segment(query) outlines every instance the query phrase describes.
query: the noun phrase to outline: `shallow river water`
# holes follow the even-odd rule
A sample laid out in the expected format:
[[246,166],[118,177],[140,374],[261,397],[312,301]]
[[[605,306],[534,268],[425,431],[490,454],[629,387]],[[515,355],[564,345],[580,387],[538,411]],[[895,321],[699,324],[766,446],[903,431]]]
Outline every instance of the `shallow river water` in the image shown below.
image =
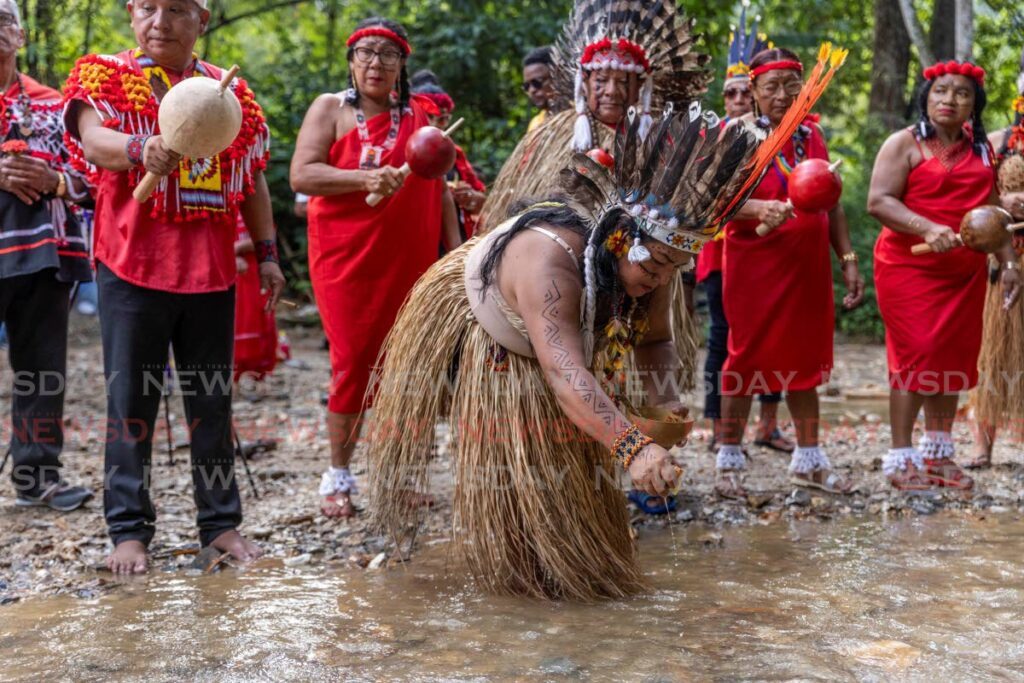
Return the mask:
[[481,595],[445,571],[446,555],[439,545],[418,554],[413,564],[381,571],[335,571],[314,565],[288,569],[277,561],[212,576],[156,574],[96,600],[61,598],[30,601],[0,609],[0,680],[392,680],[583,679],[649,681],[753,679],[904,680],[1024,680],[1024,558],[1020,551],[1024,522],[1010,517],[967,518],[949,515],[924,518],[785,523],[710,531],[695,525],[642,533],[643,563],[656,589],[651,595],[628,601],[595,605],[551,604]]

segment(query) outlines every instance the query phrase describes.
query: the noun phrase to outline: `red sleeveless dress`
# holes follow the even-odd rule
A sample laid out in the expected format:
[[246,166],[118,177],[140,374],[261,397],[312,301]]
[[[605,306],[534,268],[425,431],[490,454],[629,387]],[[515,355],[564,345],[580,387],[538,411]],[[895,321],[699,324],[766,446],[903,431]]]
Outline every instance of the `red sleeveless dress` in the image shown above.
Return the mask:
[[[808,390],[826,382],[833,366],[834,305],[828,216],[824,213],[797,214],[763,238],[755,233],[759,220],[732,221],[727,224],[723,261],[723,298],[726,317],[729,322],[728,358],[722,370],[722,395],[746,395]],[[751,196],[756,199],[785,201],[788,196],[787,182],[783,172],[774,163]],[[828,159],[827,146],[817,126],[812,124],[805,145],[806,159]],[[781,151],[790,167],[795,163],[795,147],[791,139]]]
[[[890,384],[892,388],[923,393],[952,393],[967,390],[978,383],[977,363],[981,343],[987,271],[987,256],[963,247],[941,254],[912,255],[910,249],[923,239],[883,227],[874,248],[874,273],[877,299],[885,327]],[[909,172],[902,201],[910,210],[923,217],[949,227],[956,232],[965,213],[988,202],[995,184],[995,173],[977,154],[970,152],[948,171],[936,156],[925,160]]]
[[[349,414],[360,412],[370,379],[371,368],[405,298],[418,278],[435,262],[441,237],[443,180],[427,180],[411,173],[400,190],[374,207],[367,206],[364,191],[310,198],[308,212],[308,251],[312,286],[330,348],[332,377],[328,408],[331,412]],[[414,101],[401,119],[396,144],[382,155],[380,164],[400,167],[405,163],[405,143],[414,131],[429,124],[425,114]],[[358,169],[361,151],[358,129],[353,129],[331,146],[328,162],[339,169]],[[366,121],[371,142],[382,147],[391,127],[390,113],[385,112]]]

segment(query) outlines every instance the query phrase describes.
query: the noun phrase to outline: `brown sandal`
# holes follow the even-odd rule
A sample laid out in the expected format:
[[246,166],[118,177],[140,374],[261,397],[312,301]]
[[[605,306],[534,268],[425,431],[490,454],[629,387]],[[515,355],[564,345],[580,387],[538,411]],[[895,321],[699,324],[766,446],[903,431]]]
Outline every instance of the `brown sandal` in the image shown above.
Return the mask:
[[964,472],[950,457],[934,459],[924,458],[925,468],[924,472],[928,481],[935,486],[961,490],[971,490],[974,485],[974,480]]
[[323,497],[320,507],[321,514],[330,519],[348,519],[356,517],[357,512],[348,492],[338,492]]
[[741,470],[719,470],[714,487],[715,493],[722,498],[732,500],[745,500],[748,494],[741,482]]
[[933,487],[928,479],[922,471],[909,466],[906,470],[899,471],[887,477],[892,487],[901,491],[918,491],[931,490]]

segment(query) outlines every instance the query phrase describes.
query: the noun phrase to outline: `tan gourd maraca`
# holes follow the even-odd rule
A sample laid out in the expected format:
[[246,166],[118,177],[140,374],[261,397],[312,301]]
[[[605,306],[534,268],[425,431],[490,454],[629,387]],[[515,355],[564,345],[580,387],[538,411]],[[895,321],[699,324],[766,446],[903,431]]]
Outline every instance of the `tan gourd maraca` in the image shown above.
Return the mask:
[[[242,124],[242,108],[229,86],[239,70],[239,65],[234,65],[229,71],[225,72],[220,82],[206,77],[195,77],[184,79],[168,91],[161,102],[158,114],[160,133],[166,146],[173,151],[189,159],[209,158],[218,155],[230,146],[238,135]],[[148,171],[133,193],[134,198],[141,203],[147,201],[163,177]]]
[[[1000,251],[1011,239],[1010,232],[1024,227],[1024,222],[1014,223],[1011,215],[1001,207],[986,205],[967,212],[962,219],[959,233],[956,238],[962,245],[982,253],[991,254]],[[913,254],[918,255],[932,252],[931,244],[916,244],[910,249]]]

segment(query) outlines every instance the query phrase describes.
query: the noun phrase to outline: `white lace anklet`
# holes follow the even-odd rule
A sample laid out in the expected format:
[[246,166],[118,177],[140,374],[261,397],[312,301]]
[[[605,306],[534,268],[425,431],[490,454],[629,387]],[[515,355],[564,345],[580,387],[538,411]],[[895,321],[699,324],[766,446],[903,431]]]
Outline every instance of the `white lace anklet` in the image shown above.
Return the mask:
[[319,488],[319,496],[328,496],[340,493],[345,493],[354,494],[358,493],[357,488],[357,481],[348,468],[336,468],[331,466],[322,476]]
[[917,468],[923,468],[923,457],[920,451],[913,447],[905,447],[901,448],[889,449],[883,459],[883,473],[887,476],[891,476],[900,471],[906,471],[908,464],[912,464]]
[[952,458],[955,452],[955,448],[952,439],[951,433],[942,431],[926,431],[920,442],[919,447],[922,457],[931,460],[947,458]]
[[716,467],[720,470],[741,470],[745,469],[745,457],[741,447],[736,445],[720,445],[716,457]]
[[792,454],[791,461],[789,468],[789,472],[797,474],[808,474],[816,471],[827,470],[831,470],[831,465],[827,456],[819,446],[803,447],[797,446]]

